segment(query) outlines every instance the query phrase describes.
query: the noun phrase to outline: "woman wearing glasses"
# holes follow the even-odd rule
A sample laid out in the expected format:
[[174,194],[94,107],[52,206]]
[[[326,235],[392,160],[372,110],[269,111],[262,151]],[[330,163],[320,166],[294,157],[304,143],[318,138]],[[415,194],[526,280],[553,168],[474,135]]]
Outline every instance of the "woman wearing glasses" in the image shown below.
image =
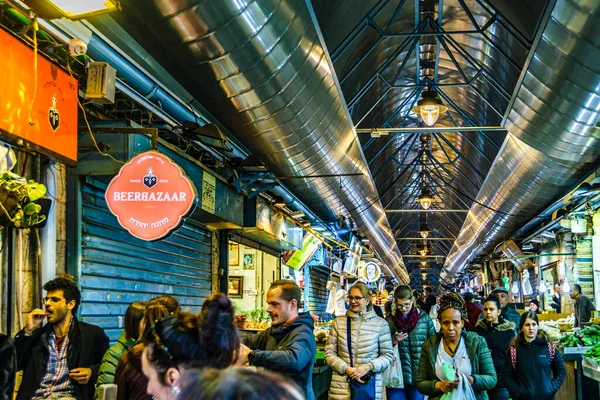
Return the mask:
[[147,393],[151,394],[156,400],[167,400],[176,398],[180,391],[179,382],[181,374],[187,369],[196,368],[213,368],[222,369],[231,366],[238,357],[239,343],[238,332],[234,324],[234,311],[231,301],[221,292],[208,297],[203,304],[200,314],[182,313],[167,317],[157,322],[153,328],[149,330],[144,339],[145,347],[142,358],[142,366],[144,374],[148,379]]
[[395,310],[386,318],[390,329],[393,345],[397,346],[402,365],[404,388],[386,388],[386,395],[388,400],[421,400],[425,397],[417,391],[416,384],[416,378],[423,345],[428,338],[436,333],[433,322],[427,313],[416,307],[413,301],[413,294],[409,286],[402,285],[397,287],[394,293]]
[[394,359],[392,344],[388,325],[384,319],[376,316],[370,298],[370,291],[364,283],[358,282],[350,288],[348,298],[350,307],[345,316],[340,316],[335,319],[325,349],[325,355],[327,363],[333,371],[329,394],[329,399],[335,400],[348,399],[358,399],[358,397],[351,397],[350,380],[369,386],[366,392],[373,391],[369,394],[363,393],[361,399],[367,400],[370,398],[378,400],[382,398],[382,387],[381,374],[391,363]]

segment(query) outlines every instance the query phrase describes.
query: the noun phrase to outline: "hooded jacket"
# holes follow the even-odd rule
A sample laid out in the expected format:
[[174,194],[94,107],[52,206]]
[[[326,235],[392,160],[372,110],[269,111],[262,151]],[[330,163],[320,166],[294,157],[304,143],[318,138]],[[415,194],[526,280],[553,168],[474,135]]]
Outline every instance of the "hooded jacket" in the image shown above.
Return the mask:
[[[69,370],[77,368],[88,368],[92,369],[92,375],[87,384],[81,385],[71,378],[71,383],[74,388],[76,397],[81,400],[92,400],[94,395],[94,388],[102,358],[108,348],[109,339],[100,327],[80,321],[74,316],[68,334],[69,340],[67,352],[67,363]],[[46,367],[49,357],[48,342],[50,333],[54,327],[50,324],[46,324],[45,326],[33,332],[31,336],[24,336],[24,329],[15,336],[15,345],[17,352],[18,370],[23,370],[23,375],[17,398],[17,400],[31,399],[39,387],[46,371]]]
[[394,360],[394,353],[388,323],[383,319],[377,316],[372,309],[364,313],[355,313],[350,310],[346,312],[346,316],[337,317],[332,326],[325,349],[326,362],[333,370],[329,394],[329,400],[341,400],[350,399],[350,391],[347,379],[346,368],[351,364],[348,350],[347,333],[347,318],[351,319],[351,342],[354,366],[369,363],[376,382],[376,399],[382,399],[382,381],[381,374]]
[[[118,340],[114,345],[110,347],[103,357],[101,365],[99,369],[98,378],[96,384],[96,388],[103,384],[112,384],[115,380],[115,372],[121,355],[131,348],[136,343],[136,339],[128,339],[124,330]],[[95,398],[98,399],[98,390],[96,389]]]
[[[408,385],[415,386],[422,349],[425,342],[428,338],[436,333],[433,322],[427,313],[419,309],[420,315],[418,321],[406,340],[401,341],[397,344],[402,366],[404,383]],[[389,326],[391,335],[397,334],[398,330],[393,315],[390,314],[386,319]]]
[[[462,338],[465,342],[467,353],[471,362],[472,368],[472,376],[474,380],[472,387],[477,400],[487,400],[488,398],[486,391],[494,388],[497,382],[497,377],[490,352],[484,339],[474,332],[467,332],[463,330],[461,333]],[[417,388],[421,394],[429,395],[429,400],[439,400],[443,394],[435,389],[435,383],[439,380],[435,372],[435,365],[438,353],[439,344],[442,339],[442,334],[438,333],[432,336],[425,342],[421,356],[417,380]]]
[[144,349],[143,342],[135,345],[121,355],[115,371],[114,382],[118,386],[117,395],[117,400],[149,400],[153,397],[147,394],[148,379],[144,374],[142,370],[142,362],[141,360]]
[[274,326],[252,337],[246,339],[246,345],[255,351],[251,365],[262,367],[285,375],[297,383],[304,392],[307,400],[314,400],[315,396],[312,387],[312,376],[316,353],[316,343],[314,335],[314,322],[309,312],[299,314],[299,317],[288,323]]
[[0,400],[12,400],[13,396],[15,374],[17,366],[16,352],[13,339],[9,336],[0,334]]
[[494,366],[497,374],[498,380],[496,388],[505,387],[505,384],[502,380],[504,376],[504,370],[506,353],[511,341],[516,335],[515,328],[515,324],[500,317],[498,324],[490,324],[483,320],[479,320],[474,331],[485,339],[491,354]]
[[513,368],[510,352],[507,352],[505,359],[505,375],[503,379],[509,392],[514,400],[551,400],[562,385],[566,375],[566,369],[561,355],[559,351],[555,351],[553,360],[551,359],[547,341],[541,338],[537,338],[531,342],[526,342],[521,336],[517,346],[515,367]]

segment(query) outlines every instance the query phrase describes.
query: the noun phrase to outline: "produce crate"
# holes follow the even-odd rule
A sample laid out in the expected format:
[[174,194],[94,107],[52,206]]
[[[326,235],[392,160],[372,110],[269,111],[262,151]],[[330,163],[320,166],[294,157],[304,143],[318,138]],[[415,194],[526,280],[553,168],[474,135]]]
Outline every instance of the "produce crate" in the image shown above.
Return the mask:
[[600,382],[600,367],[597,361],[588,357],[583,358],[582,366],[584,376],[585,376],[594,380]]
[[591,349],[594,346],[582,346],[580,347],[563,347],[562,350],[564,354],[582,354]]

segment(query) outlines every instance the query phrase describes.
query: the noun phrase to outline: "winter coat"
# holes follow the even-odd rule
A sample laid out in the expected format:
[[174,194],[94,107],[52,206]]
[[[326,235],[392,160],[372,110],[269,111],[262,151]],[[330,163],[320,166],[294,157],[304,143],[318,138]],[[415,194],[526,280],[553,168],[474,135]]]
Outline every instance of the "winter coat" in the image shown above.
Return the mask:
[[316,343],[314,335],[314,321],[309,312],[299,314],[298,318],[288,323],[272,327],[252,337],[246,339],[246,345],[254,351],[254,357],[251,364],[257,366],[266,368],[285,375],[298,384],[303,391],[307,400],[315,400],[312,384],[313,367],[316,355]]
[[422,308],[427,314],[429,314],[433,305],[437,304],[437,302],[436,297],[432,294],[426,297],[424,304]]
[[[515,324],[515,327],[518,327],[520,322],[521,314],[516,310],[508,305],[501,309],[501,317]],[[483,311],[479,316],[479,320],[483,320],[485,319]]]
[[152,396],[147,394],[148,379],[144,374],[142,370],[142,356],[144,349],[143,343],[139,343],[130,348],[127,352],[123,353],[119,359],[117,367],[115,371],[114,382],[118,386],[117,395],[117,400],[151,400]]
[[[108,348],[109,340],[101,327],[79,321],[74,316],[68,335],[67,363],[69,370],[77,368],[88,368],[92,369],[92,375],[87,384],[82,385],[71,379],[76,397],[80,400],[92,400],[94,395],[94,386],[96,382],[101,361],[103,356]],[[33,332],[31,336],[24,336],[24,329],[16,335],[15,342],[18,364],[18,370],[23,370],[22,382],[16,400],[23,400],[32,398],[39,387],[46,371],[46,367],[49,357],[48,341],[50,333],[53,328],[49,323]]]
[[513,322],[505,320],[501,317],[498,324],[489,324],[484,320],[479,320],[474,331],[485,339],[491,354],[496,373],[498,378],[498,382],[495,388],[500,388],[506,386],[502,379],[505,375],[504,370],[506,353],[511,341],[516,335],[515,326]]
[[557,349],[554,353],[554,357],[551,361],[548,343],[545,339],[538,338],[529,343],[521,337],[517,346],[515,367],[513,368],[510,350],[505,357],[504,377],[502,378],[513,400],[551,400],[562,385],[566,375],[566,369],[560,353]]
[[[397,344],[402,366],[404,383],[408,385],[415,386],[422,349],[425,342],[428,338],[436,333],[432,319],[423,310],[419,310],[420,314],[419,319],[413,329],[409,334],[407,339],[401,341]],[[393,315],[389,315],[386,319],[388,323],[392,337],[398,330]]]
[[[103,357],[101,365],[99,369],[98,378],[96,384],[96,388],[103,384],[112,384],[115,380],[115,371],[121,355],[131,348],[136,343],[135,339],[128,338],[124,330],[118,340],[114,345],[110,347]],[[98,399],[99,394],[97,389],[94,397]]]
[[349,310],[345,316],[336,317],[325,347],[325,354],[326,362],[333,370],[329,393],[329,400],[345,400],[350,399],[350,391],[347,379],[346,368],[351,364],[348,350],[347,333],[347,318],[351,319],[351,343],[354,367],[368,363],[371,367],[371,372],[376,375],[371,379],[376,379],[376,399],[382,399],[382,382],[381,373],[394,361],[394,355],[390,332],[388,324],[383,318],[377,317],[374,311],[370,310],[364,313],[355,313]]
[[465,304],[467,311],[468,318],[465,322],[464,328],[468,331],[474,331],[476,325],[478,321],[478,317],[482,314],[482,308],[478,307],[474,302],[468,302]]
[[16,351],[14,345],[14,340],[9,336],[0,334],[0,400],[12,400],[14,387],[15,374],[17,367]]
[[[472,387],[477,400],[487,400],[488,398],[486,391],[494,388],[497,382],[497,377],[490,352],[484,339],[474,332],[467,332],[463,330],[461,334],[462,338],[465,342],[467,353],[471,362],[472,368],[472,376],[474,380]],[[435,366],[439,345],[442,339],[442,334],[438,333],[432,336],[425,342],[421,356],[417,380],[417,388],[421,394],[429,395],[429,400],[439,400],[443,394],[435,389],[435,383],[440,380],[436,377]]]

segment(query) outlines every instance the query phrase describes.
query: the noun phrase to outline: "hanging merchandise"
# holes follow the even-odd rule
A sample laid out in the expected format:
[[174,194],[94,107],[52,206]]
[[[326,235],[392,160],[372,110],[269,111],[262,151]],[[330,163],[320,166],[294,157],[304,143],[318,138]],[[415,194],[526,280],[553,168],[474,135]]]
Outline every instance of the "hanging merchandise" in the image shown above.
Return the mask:
[[529,272],[526,268],[522,273],[521,282],[522,280],[522,285],[523,295],[530,295],[534,292],[532,287],[531,284]]
[[503,285],[506,290],[508,291],[510,288],[510,279],[506,276],[502,278]]
[[519,293],[519,286],[517,281],[513,281],[512,287],[511,289],[512,293],[516,295],[517,294]]

